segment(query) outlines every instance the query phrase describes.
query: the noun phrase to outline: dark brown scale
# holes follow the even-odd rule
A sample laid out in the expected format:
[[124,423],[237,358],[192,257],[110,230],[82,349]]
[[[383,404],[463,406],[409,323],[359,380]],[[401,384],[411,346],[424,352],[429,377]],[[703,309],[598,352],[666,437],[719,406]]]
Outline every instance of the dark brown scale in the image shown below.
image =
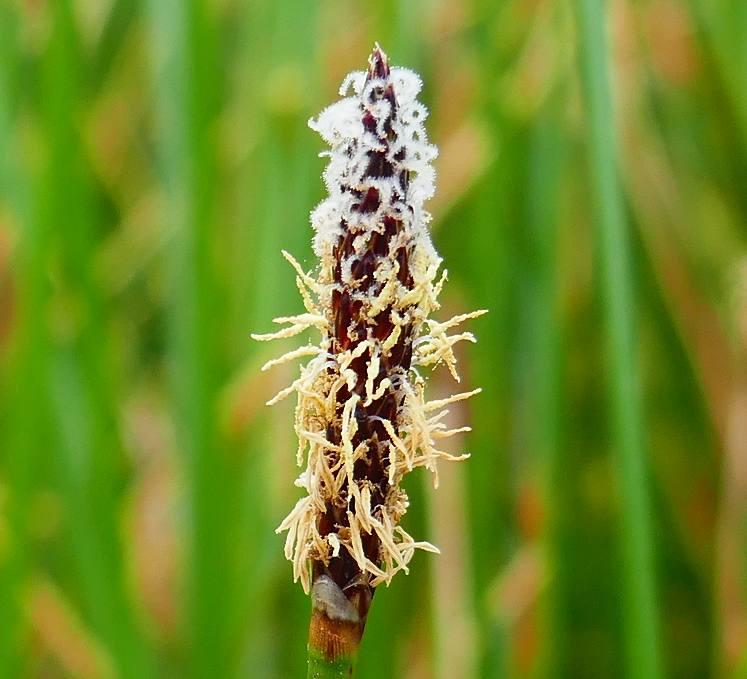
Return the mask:
[[335,311],[334,322],[334,327],[336,350],[346,350],[349,346],[349,341],[347,332],[351,319],[351,314],[349,298],[349,294],[347,290],[340,292],[340,290],[333,290],[332,303]]
[[376,120],[374,116],[368,111],[366,111],[363,116],[362,122],[363,120],[364,129],[368,132],[376,133]]
[[371,250],[367,250],[361,258],[356,261],[360,264],[360,273],[358,276],[354,275],[353,278],[362,282],[366,279],[368,279],[369,284],[373,283],[373,274],[376,268],[376,256]]
[[402,227],[401,221],[397,220],[392,217],[388,215],[384,217],[383,222],[385,230],[385,235],[390,239],[396,235],[400,231]]
[[383,341],[390,335],[394,327],[393,323],[391,322],[388,310],[378,313],[374,320],[373,334],[376,339]]
[[369,250],[375,255],[380,256],[384,256],[388,254],[389,244],[389,240],[386,234],[382,234],[375,232],[371,237],[369,244]]
[[353,205],[353,209],[364,214],[376,212],[380,204],[379,192],[376,188],[370,187],[367,192],[361,203]]
[[[381,232],[373,232],[363,254],[353,256],[353,242],[360,231],[353,232],[344,220],[341,224],[343,231],[332,251],[336,261],[333,271],[335,287],[332,294],[333,326],[332,350],[336,353],[354,349],[359,342],[371,336],[383,343],[395,328],[391,320],[391,308],[385,308],[372,319],[363,314],[361,296],[371,297],[377,294],[383,285],[373,277],[382,258],[393,257],[399,266],[397,278],[405,287],[412,288],[413,280],[409,265],[409,248],[391,244],[404,227],[402,221],[389,214],[381,217]],[[397,391],[391,390],[368,406],[364,405],[368,365],[372,359],[368,350],[353,360],[350,367],[358,375],[353,391],[361,397],[355,412],[358,428],[352,443],[354,448],[366,440],[368,453],[354,464],[355,478],[368,481],[372,493],[371,502],[372,512],[384,505],[388,490],[388,436],[380,417],[395,422],[401,403]],[[407,197],[408,173],[395,167],[406,158],[404,148],[393,155],[395,163],[388,159],[390,145],[397,141],[392,122],[397,117],[397,102],[392,84],[372,89],[371,103],[384,99],[389,102],[389,113],[384,121],[377,120],[369,110],[362,111],[362,124],[367,132],[376,135],[379,128],[384,133],[378,138],[383,150],[370,151],[366,176],[373,179],[397,176],[402,195],[393,195],[394,202]],[[314,562],[314,578],[326,572],[340,587],[365,619],[374,591],[347,550],[342,548],[338,557],[331,558],[328,563]],[[374,391],[385,378],[403,374],[410,368],[412,353],[412,326],[405,326],[388,356],[382,354],[380,369],[374,381]],[[322,536],[335,532],[344,533],[349,524],[346,513],[348,490],[345,486],[340,496],[345,500],[329,503],[326,513],[319,518],[318,529]],[[342,191],[356,196],[351,210],[375,220],[382,198],[376,188],[369,187],[363,192],[359,187],[341,186]],[[389,78],[389,67],[383,53],[377,48],[372,56],[367,80]],[[377,534],[361,534],[365,554],[373,563],[379,563],[380,544]],[[336,411],[340,417],[350,393],[346,386],[338,390]],[[333,443],[340,443],[339,426],[328,426],[325,436]],[[342,262],[355,256],[350,269],[351,280],[344,282]]]
[[393,176],[394,172],[394,168],[391,162],[387,160],[385,155],[383,152],[373,151],[369,153],[369,163],[367,167],[367,176],[374,178],[388,178]]
[[384,357],[383,361],[387,363],[391,371],[398,367],[404,367],[408,370],[411,363],[412,349],[411,344],[412,340],[411,335],[412,330],[410,326],[405,326],[401,332],[400,341],[395,344],[390,353],[389,357]]
[[396,260],[399,264],[398,279],[402,284],[409,288],[413,287],[413,279],[409,271],[409,259],[407,253],[404,248],[399,248],[395,256]]

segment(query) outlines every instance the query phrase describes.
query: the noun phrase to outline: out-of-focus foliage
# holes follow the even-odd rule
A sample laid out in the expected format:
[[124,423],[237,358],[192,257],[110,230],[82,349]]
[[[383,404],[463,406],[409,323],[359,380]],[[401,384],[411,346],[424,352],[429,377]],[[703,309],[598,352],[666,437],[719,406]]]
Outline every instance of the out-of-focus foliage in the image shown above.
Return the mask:
[[[431,138],[440,146],[438,193],[430,204],[435,242],[451,273],[443,311],[487,307],[492,313],[472,323],[480,342],[461,351],[465,389],[480,384],[485,392],[453,415],[475,429],[457,445],[472,451],[469,463],[442,468],[442,486],[434,493],[425,474],[411,481],[407,529],[441,546],[442,556],[417,554],[410,574],[377,591],[361,653],[359,677],[624,677],[631,631],[623,557],[628,518],[609,405],[615,395],[615,345],[608,342],[603,250],[594,205],[593,135],[582,81],[573,0],[386,0],[370,3],[335,0],[5,0],[0,8],[0,677],[303,677],[309,602],[292,580],[275,527],[297,499],[291,404],[265,410],[263,402],[292,379],[294,367],[259,373],[268,354],[247,335],[268,329],[271,318],[301,310],[291,272],[279,253],[286,248],[311,268],[309,211],[322,196],[320,145],[305,121],[333,100],[343,74],[360,67],[377,39],[393,61],[423,75]],[[631,267],[626,274],[640,394],[631,394],[642,420],[660,651],[666,677],[746,676],[747,668],[747,4],[742,0],[611,0],[605,4],[616,148],[601,149],[616,164]],[[451,389],[446,371],[430,376],[432,394]]]

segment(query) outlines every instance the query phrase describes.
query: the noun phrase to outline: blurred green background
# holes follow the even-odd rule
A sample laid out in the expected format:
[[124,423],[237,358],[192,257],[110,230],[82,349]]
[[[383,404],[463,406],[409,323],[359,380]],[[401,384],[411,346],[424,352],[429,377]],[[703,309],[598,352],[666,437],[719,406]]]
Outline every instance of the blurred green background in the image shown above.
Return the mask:
[[[488,307],[492,313],[472,323],[480,342],[461,351],[463,383],[485,391],[455,415],[475,430],[457,445],[472,452],[469,462],[442,467],[442,486],[435,494],[425,473],[409,476],[407,530],[440,546],[442,556],[417,554],[410,573],[377,592],[362,648],[358,676],[455,679],[529,677],[745,677],[747,672],[747,5],[744,0],[464,0],[276,0],[0,0],[0,677],[303,677],[309,605],[282,555],[283,538],[273,531],[297,499],[291,402],[268,410],[262,403],[291,379],[291,368],[260,374],[258,367],[282,348],[252,343],[248,333],[269,330],[270,318],[302,309],[281,247],[311,268],[309,210],[323,197],[321,143],[305,122],[337,97],[337,87],[347,71],[364,68],[373,41],[424,77],[430,136],[440,149],[432,236],[451,274],[441,314]],[[453,388],[445,370],[431,376],[431,394]]]

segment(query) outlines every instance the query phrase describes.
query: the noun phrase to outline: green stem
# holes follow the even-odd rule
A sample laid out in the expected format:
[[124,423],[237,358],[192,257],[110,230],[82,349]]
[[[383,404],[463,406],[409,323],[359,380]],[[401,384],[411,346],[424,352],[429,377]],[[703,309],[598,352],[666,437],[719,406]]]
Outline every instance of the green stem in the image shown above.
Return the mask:
[[616,149],[608,74],[606,35],[602,0],[578,0],[575,4],[583,87],[588,121],[590,176],[594,211],[598,229],[602,298],[607,329],[607,358],[609,366],[609,391],[617,474],[621,506],[624,602],[628,675],[649,679],[661,676],[653,566],[653,541],[650,522],[650,503],[647,490],[648,483],[644,454],[644,439],[639,407],[639,389],[634,335],[629,247],[616,168]]
[[325,657],[323,653],[313,648],[309,644],[308,651],[308,679],[345,679],[352,676],[355,656],[347,655],[331,659]]
[[0,627],[0,676],[22,676],[28,671],[29,647],[29,625],[23,609],[23,593],[31,559],[28,525],[31,497],[44,448],[48,417],[47,402],[43,395],[46,371],[46,343],[43,314],[37,312],[45,304],[44,259],[47,249],[46,234],[32,214],[29,198],[31,183],[24,160],[23,146],[16,129],[15,107],[18,102],[17,76],[20,59],[20,22],[17,11],[8,4],[0,7],[0,146],[6,150],[0,161],[0,200],[18,222],[19,230],[14,264],[17,313],[9,367],[1,376],[11,387],[3,392],[0,404],[3,450],[0,454],[7,490],[4,516],[7,522],[7,533],[0,542],[0,600],[3,612],[3,623]]
[[[335,610],[329,601],[315,592],[312,595],[313,606],[309,628],[308,659],[308,679],[340,679],[352,677],[365,622],[360,619],[354,620],[347,617],[337,616],[327,612]],[[339,596],[344,596],[341,591]]]
[[560,405],[561,401],[559,363],[561,340],[561,326],[559,316],[559,272],[557,264],[558,240],[558,199],[564,162],[564,143],[556,112],[562,110],[566,98],[561,91],[550,96],[538,114],[529,143],[528,196],[525,216],[531,255],[527,263],[528,288],[527,295],[531,326],[530,352],[532,367],[527,372],[527,390],[532,396],[532,410],[536,423],[527,430],[531,447],[537,454],[536,464],[544,483],[543,492],[548,509],[545,539],[546,558],[551,576],[544,608],[544,629],[540,676],[553,675],[549,668],[567,666],[565,654],[571,640],[562,615],[570,584],[563,562],[563,532],[569,493],[567,449],[560,444]]

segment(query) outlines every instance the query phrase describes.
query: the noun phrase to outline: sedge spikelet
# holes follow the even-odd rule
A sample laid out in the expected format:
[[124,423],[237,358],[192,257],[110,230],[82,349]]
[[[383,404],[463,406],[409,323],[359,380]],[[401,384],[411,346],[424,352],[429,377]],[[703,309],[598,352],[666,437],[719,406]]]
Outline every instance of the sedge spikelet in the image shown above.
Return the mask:
[[383,51],[377,45],[369,60],[369,70],[348,74],[340,88],[341,99],[308,123],[330,146],[324,178],[329,195],[313,212],[314,250],[320,262],[315,273],[306,272],[290,254],[283,253],[297,273],[297,284],[306,309],[304,314],[274,319],[285,327],[275,333],[253,336],[259,340],[286,338],[315,327],[322,335],[318,346],[303,346],[266,365],[309,356],[297,379],[271,400],[271,404],[295,393],[298,399],[294,424],[299,442],[297,462],[304,470],[296,484],[307,491],[277,530],[288,532],[284,552],[293,565],[293,574],[307,592],[314,588],[315,604],[333,618],[358,622],[362,628],[376,585],[389,582],[397,571],[406,571],[416,548],[437,552],[433,545],[416,540],[399,524],[409,505],[400,483],[403,476],[419,466],[431,470],[438,485],[437,461],[463,459],[439,449],[439,440],[469,428],[449,430],[442,421],[449,403],[466,399],[480,390],[458,393],[446,399],[427,402],[421,369],[444,363],[458,382],[453,346],[460,341],[475,341],[471,333],[454,331],[459,324],[485,311],[463,314],[439,323],[430,316],[439,309],[438,296],[446,279],[427,227],[431,217],[422,205],[433,193],[435,174],[431,163],[438,151],[428,141],[424,125],[428,110],[416,99],[422,83],[413,71],[390,67]]

